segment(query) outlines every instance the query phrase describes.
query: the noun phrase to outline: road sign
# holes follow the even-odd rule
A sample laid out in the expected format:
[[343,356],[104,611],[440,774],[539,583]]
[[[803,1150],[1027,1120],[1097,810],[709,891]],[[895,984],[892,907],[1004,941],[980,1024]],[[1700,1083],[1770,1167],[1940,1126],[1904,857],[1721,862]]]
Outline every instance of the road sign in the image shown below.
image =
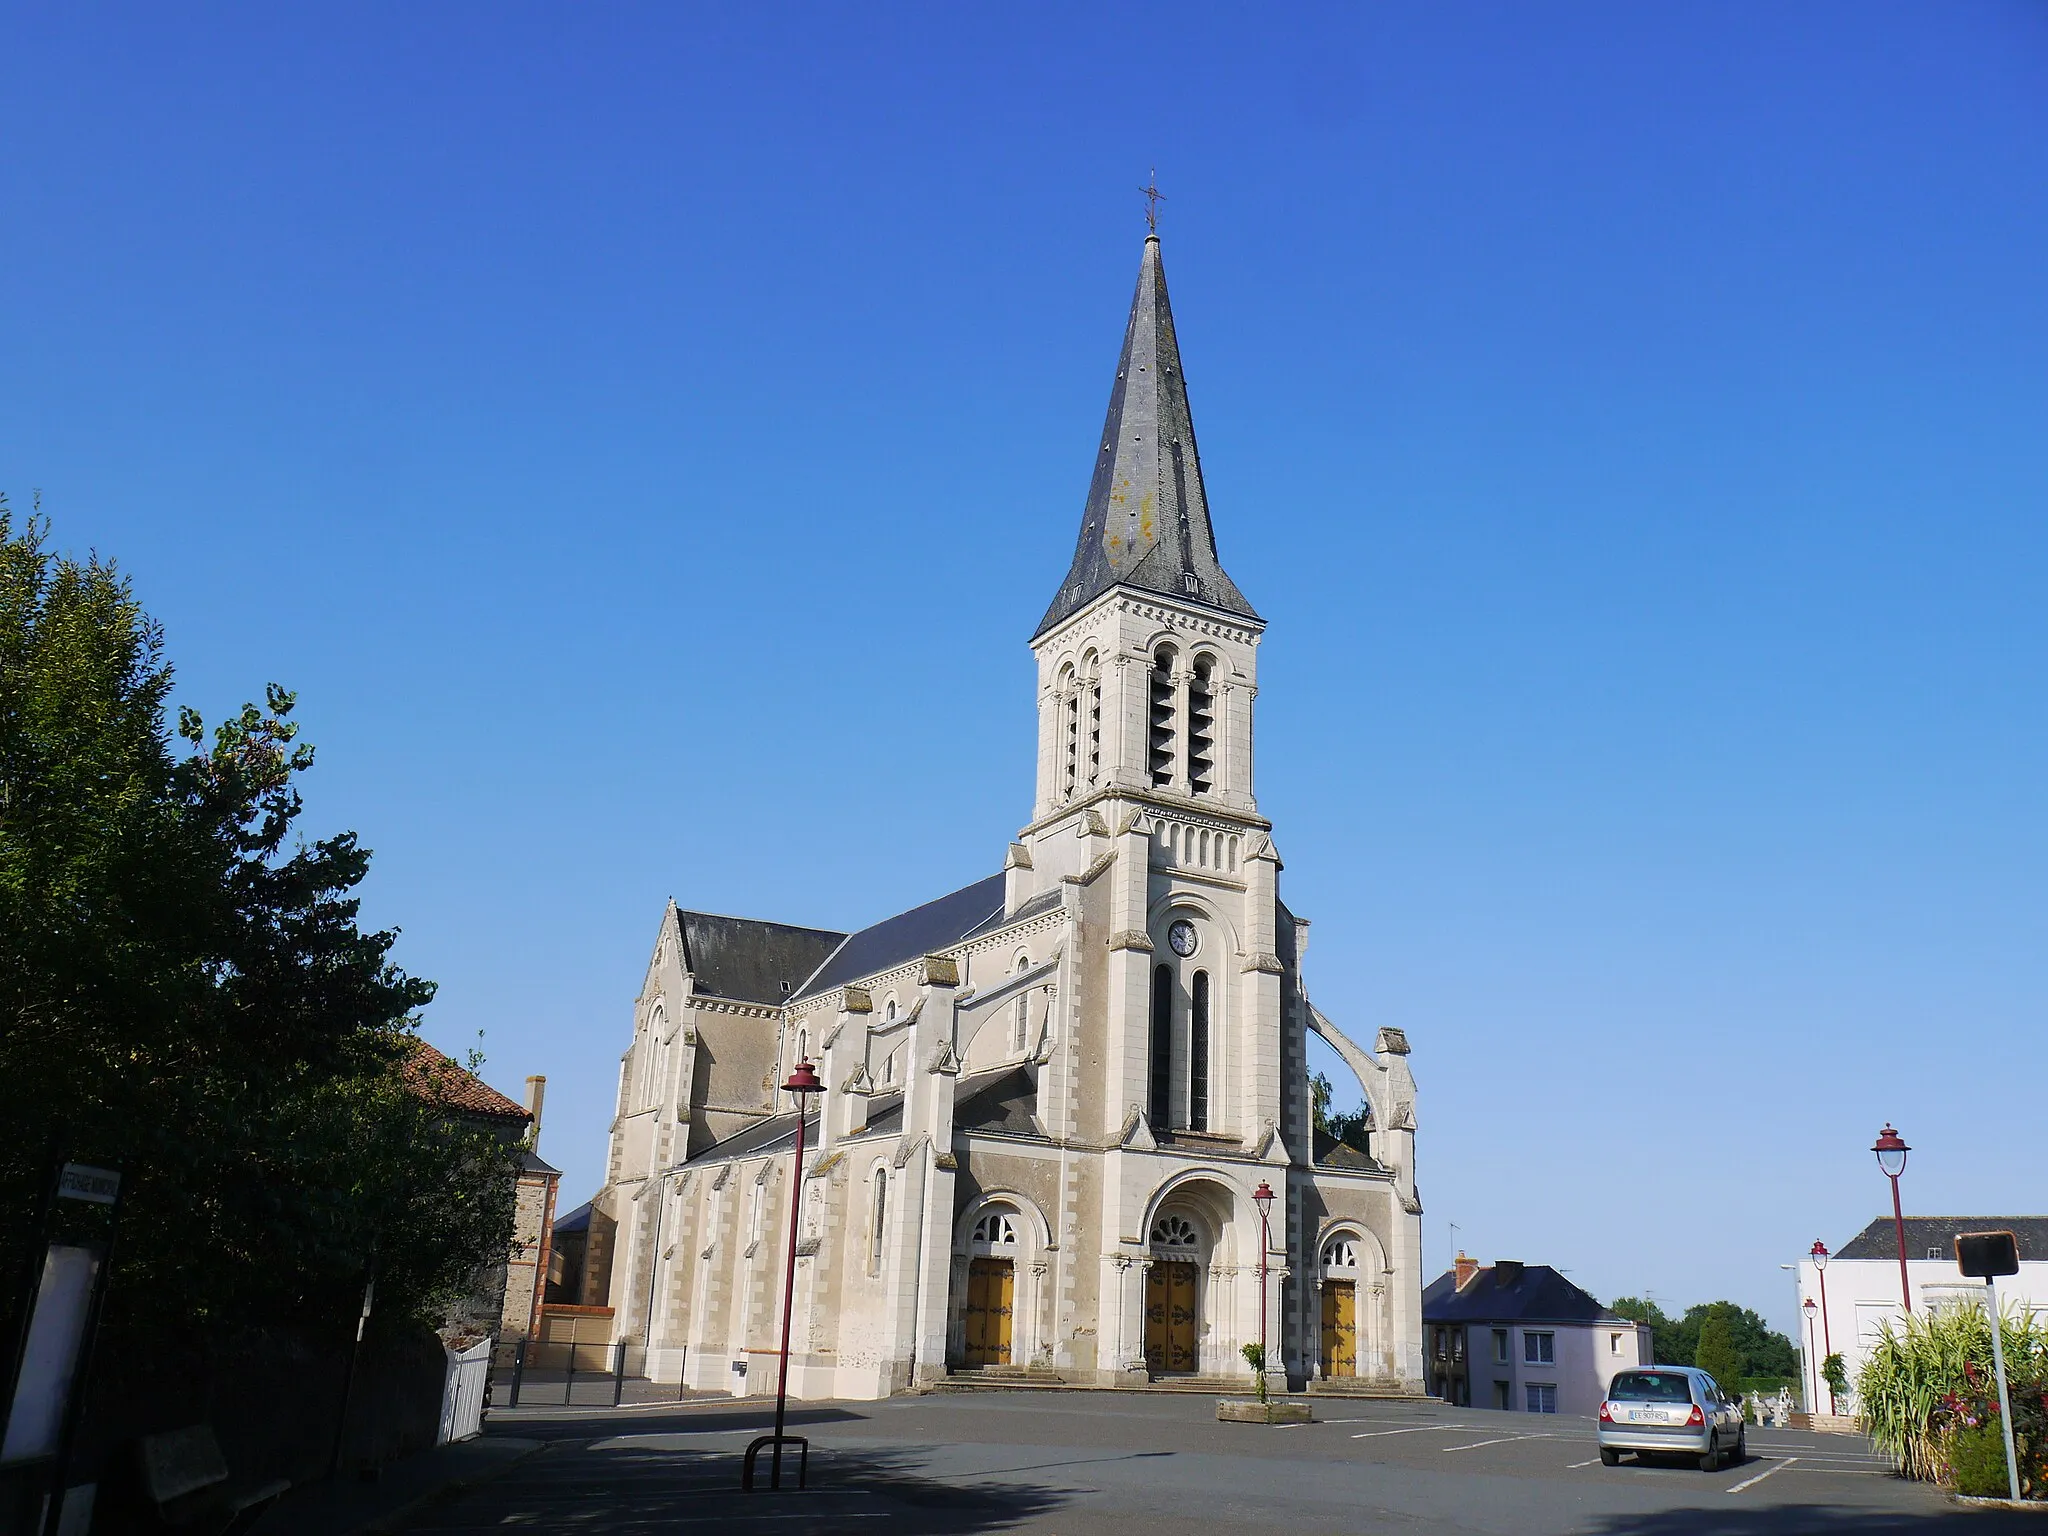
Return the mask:
[[103,1204],[114,1204],[118,1199],[121,1177],[117,1171],[68,1162],[61,1167],[56,1193],[58,1197]]
[[1954,1244],[1959,1271],[1965,1276],[1989,1281],[1997,1277],[2015,1275],[2020,1271],[2016,1235],[2009,1230],[1955,1235]]

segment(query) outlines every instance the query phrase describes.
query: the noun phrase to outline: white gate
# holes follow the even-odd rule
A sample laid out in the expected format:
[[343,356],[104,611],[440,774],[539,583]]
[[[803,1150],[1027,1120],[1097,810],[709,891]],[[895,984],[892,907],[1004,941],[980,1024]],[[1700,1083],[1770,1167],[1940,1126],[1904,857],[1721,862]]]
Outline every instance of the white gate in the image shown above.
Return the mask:
[[492,1352],[492,1341],[487,1338],[460,1352],[444,1349],[447,1360],[437,1442],[442,1444],[472,1438],[481,1433],[484,1400]]

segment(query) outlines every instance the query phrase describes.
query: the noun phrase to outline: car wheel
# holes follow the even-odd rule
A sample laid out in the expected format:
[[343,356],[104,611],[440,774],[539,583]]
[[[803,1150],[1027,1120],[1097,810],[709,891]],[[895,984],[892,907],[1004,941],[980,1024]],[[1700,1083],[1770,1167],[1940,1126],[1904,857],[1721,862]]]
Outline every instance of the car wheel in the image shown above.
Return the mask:
[[1718,1440],[1710,1437],[1708,1449],[1699,1457],[1700,1468],[1703,1472],[1712,1473],[1720,1469],[1721,1457]]
[[1738,1435],[1731,1459],[1731,1464],[1737,1466],[1745,1464],[1747,1459],[1746,1438],[1746,1426],[1738,1431]]
[[1601,1448],[1599,1454],[1603,1466],[1612,1467],[1618,1465],[1622,1456],[1618,1450],[1610,1448]]

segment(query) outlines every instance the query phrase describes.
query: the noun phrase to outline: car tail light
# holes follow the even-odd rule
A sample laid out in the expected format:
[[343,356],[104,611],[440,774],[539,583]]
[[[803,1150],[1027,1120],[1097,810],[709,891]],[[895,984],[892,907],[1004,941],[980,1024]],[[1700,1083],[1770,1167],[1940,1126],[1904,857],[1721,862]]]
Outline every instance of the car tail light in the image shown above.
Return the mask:
[[1702,1408],[1696,1403],[1691,1408],[1686,1422],[1689,1427],[1699,1427],[1704,1425],[1705,1419]]
[[1613,1419],[1609,1403],[1604,1400],[1600,1405],[1598,1415],[1600,1421],[1604,1423],[1612,1423]]

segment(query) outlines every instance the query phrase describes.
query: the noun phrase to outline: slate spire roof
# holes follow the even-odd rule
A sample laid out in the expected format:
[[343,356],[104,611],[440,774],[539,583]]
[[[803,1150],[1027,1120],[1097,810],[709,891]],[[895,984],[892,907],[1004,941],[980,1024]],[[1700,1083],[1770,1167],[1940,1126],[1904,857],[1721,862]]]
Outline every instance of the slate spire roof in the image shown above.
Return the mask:
[[1222,568],[1217,555],[1157,236],[1145,240],[1138,280],[1073,564],[1036,634],[1044,633],[1114,586],[1121,585],[1190,600],[1257,622],[1259,617]]

